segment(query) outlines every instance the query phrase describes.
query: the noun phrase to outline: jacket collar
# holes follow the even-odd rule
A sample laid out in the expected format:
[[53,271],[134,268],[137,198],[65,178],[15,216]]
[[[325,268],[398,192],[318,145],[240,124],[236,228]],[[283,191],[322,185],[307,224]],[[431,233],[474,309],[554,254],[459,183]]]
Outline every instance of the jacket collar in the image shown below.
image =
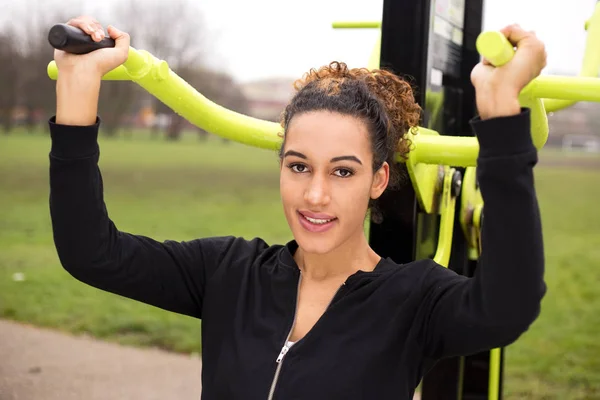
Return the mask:
[[[279,260],[280,264],[288,268],[290,268],[296,271],[300,271],[299,267],[295,261],[293,257],[299,246],[295,240],[291,240],[283,246],[279,254]],[[382,257],[375,267],[374,271],[370,272],[358,271],[353,275],[372,274],[378,274],[385,271],[391,266],[398,266],[389,258],[384,258]]]

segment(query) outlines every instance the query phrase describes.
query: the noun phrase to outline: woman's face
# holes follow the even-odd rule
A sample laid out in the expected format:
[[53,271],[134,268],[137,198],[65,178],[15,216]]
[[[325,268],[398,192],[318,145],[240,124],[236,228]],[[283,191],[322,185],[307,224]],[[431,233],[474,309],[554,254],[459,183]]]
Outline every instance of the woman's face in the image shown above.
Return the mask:
[[303,251],[310,253],[325,254],[363,233],[364,220],[370,199],[379,197],[384,191],[389,179],[389,167],[386,162],[374,175],[372,168],[373,155],[366,125],[358,118],[326,111],[315,111],[294,116],[287,128],[283,157],[281,162],[280,191],[285,215],[294,237]]

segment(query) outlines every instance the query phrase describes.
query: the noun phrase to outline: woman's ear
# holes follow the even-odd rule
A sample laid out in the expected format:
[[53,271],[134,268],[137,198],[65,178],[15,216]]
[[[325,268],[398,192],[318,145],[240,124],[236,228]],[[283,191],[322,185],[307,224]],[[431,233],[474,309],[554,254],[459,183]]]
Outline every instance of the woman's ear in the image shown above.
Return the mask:
[[388,183],[389,183],[390,167],[388,163],[384,162],[382,166],[375,172],[371,189],[371,199],[376,199],[380,197],[387,187]]

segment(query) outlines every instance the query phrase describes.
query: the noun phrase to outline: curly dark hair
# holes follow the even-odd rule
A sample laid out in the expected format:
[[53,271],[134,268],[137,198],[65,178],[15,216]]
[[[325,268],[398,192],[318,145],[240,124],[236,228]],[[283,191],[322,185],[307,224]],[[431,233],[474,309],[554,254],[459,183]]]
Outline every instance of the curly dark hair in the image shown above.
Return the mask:
[[[373,156],[373,174],[387,161],[390,166],[390,179],[388,187],[397,188],[407,176],[394,160],[396,152],[406,159],[412,145],[406,134],[412,129],[416,128],[420,120],[421,108],[415,101],[413,89],[407,81],[384,69],[350,68],[344,63],[333,62],[318,69],[312,69],[293,84],[297,91],[281,115],[281,123],[284,132],[282,145],[279,155],[282,159],[285,142],[285,133],[293,117],[306,112],[325,110],[356,117],[364,121],[370,134]],[[371,216],[375,222],[381,222],[382,218],[375,201],[370,201]]]

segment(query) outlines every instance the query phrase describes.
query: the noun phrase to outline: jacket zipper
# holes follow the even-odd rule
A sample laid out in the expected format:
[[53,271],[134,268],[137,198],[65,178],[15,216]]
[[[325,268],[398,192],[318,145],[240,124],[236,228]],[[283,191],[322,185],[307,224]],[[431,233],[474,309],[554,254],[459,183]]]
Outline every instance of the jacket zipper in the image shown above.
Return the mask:
[[[288,333],[284,344],[276,360],[277,366],[276,370],[269,393],[268,400],[273,400],[274,393],[277,383],[282,365],[283,360],[290,348],[288,345],[289,339],[294,328],[296,323],[296,316],[298,307],[300,286],[302,279],[302,275],[300,274],[298,282],[297,291],[296,303],[295,307],[293,323]],[[326,309],[327,310],[341,289],[345,285],[345,281],[338,289],[332,298]]]
[[289,339],[294,328],[296,323],[296,316],[298,307],[300,286],[302,279],[302,273],[299,276],[297,287],[297,292],[295,308],[292,325],[287,335],[283,346],[276,360],[277,366],[276,370],[269,393],[268,400],[272,400],[273,398],[274,392],[278,379],[282,365],[283,358],[289,349],[288,344]]

